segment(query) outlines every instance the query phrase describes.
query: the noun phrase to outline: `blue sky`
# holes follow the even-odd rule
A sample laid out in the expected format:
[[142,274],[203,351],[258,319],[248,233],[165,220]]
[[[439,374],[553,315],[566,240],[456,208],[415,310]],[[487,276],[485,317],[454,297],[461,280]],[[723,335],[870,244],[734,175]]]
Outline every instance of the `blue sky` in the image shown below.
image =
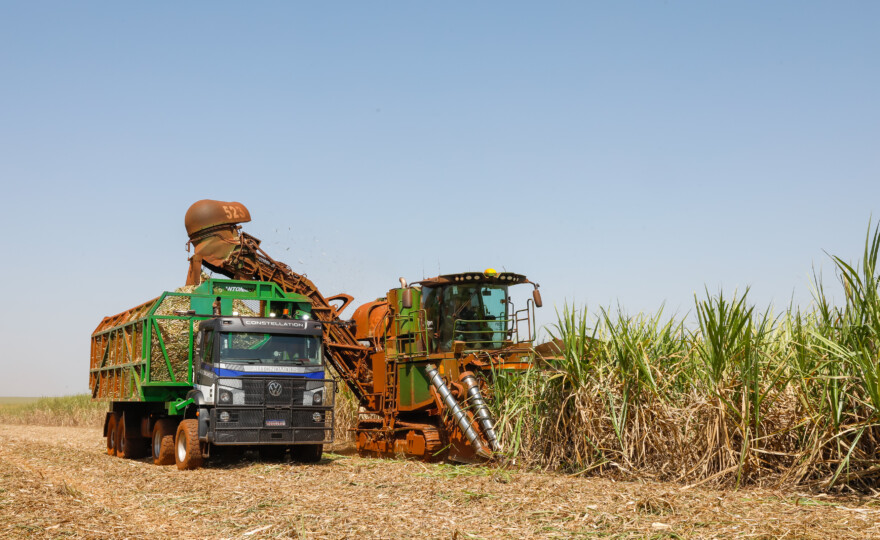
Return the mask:
[[564,302],[593,307],[619,303],[629,311],[690,311],[695,292],[749,288],[757,305],[809,304],[811,267],[832,273],[825,251],[856,260],[880,198],[880,32],[880,4],[873,2],[598,2],[446,4],[384,3],[188,3],[0,2],[0,177],[3,199],[5,301],[0,320],[4,345],[0,395],[52,395],[86,391],[89,335],[100,319],[182,285],[186,271],[184,212],[199,198],[241,201],[255,218],[247,227],[273,256],[308,274],[327,295],[346,291],[362,302],[382,295],[402,276],[412,279],[491,266],[524,273],[541,284],[545,305],[538,322],[551,323]]

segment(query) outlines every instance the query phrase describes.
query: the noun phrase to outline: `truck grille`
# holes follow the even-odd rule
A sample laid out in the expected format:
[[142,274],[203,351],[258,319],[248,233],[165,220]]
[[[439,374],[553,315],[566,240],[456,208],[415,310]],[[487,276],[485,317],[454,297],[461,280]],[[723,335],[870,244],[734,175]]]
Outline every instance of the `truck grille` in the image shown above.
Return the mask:
[[276,379],[246,379],[242,380],[245,396],[245,405],[301,405],[306,385],[305,379],[280,378]]

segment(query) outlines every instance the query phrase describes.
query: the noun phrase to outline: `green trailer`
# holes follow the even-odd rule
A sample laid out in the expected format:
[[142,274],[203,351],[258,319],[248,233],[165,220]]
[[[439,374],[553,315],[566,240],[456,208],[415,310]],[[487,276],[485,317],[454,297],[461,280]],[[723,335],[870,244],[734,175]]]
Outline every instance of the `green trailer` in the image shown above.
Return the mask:
[[114,316],[104,318],[91,336],[90,387],[93,400],[109,402],[104,428],[108,454],[135,459],[149,454],[157,465],[176,463],[180,469],[195,468],[219,449],[236,450],[255,446],[263,456],[279,458],[289,450],[293,458],[311,462],[320,459],[323,445],[333,441],[333,402],[336,390],[334,381],[326,378],[322,346],[323,322],[312,320],[309,298],[284,292],[274,283],[218,279],[208,279],[199,285],[162,293],[159,297]]

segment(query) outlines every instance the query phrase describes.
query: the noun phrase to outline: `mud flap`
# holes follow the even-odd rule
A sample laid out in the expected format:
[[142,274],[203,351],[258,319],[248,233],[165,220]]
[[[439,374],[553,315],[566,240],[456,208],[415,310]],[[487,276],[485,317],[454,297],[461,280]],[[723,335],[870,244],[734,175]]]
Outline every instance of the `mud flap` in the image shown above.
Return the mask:
[[211,409],[207,408],[199,408],[198,413],[198,434],[199,440],[203,441],[212,442],[208,439],[213,439],[213,437],[209,438],[210,416]]

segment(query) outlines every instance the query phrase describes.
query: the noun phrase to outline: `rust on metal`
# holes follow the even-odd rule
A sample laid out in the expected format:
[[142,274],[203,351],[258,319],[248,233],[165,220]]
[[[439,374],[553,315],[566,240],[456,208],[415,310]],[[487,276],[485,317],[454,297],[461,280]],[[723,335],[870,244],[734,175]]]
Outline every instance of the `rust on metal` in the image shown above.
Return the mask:
[[[353,320],[356,330],[356,339],[363,340],[377,341],[384,333],[383,322],[388,322],[388,313],[389,309],[388,302],[383,300],[377,300],[359,306],[354,313]],[[373,346],[379,346],[377,342]]]
[[241,203],[210,200],[201,200],[191,206],[185,216],[185,226],[195,253],[190,259],[190,269],[187,276],[186,285],[199,285],[202,264],[211,265],[222,265],[240,244],[238,233],[239,229],[238,224],[251,221],[249,211]]
[[194,237],[199,233],[218,226],[238,224],[251,221],[250,213],[243,204],[236,202],[227,202],[205,199],[194,203],[188,210],[185,216],[185,227],[189,236]]

